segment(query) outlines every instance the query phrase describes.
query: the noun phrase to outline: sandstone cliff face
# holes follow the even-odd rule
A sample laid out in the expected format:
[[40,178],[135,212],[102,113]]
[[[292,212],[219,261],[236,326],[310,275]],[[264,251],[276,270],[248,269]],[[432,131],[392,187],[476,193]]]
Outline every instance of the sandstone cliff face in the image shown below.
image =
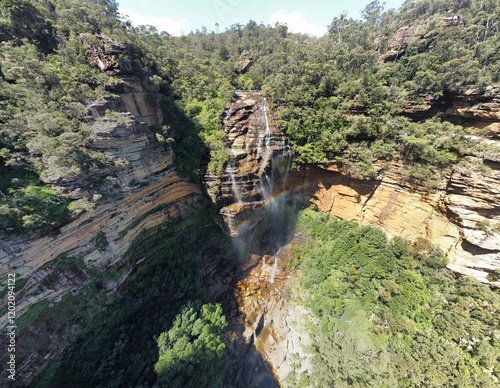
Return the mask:
[[381,181],[362,181],[347,177],[333,167],[329,169],[313,166],[290,172],[288,180],[288,189],[292,191],[292,197],[295,201],[302,202],[307,198],[319,210],[347,220],[355,221],[363,225],[370,225],[383,230],[391,237],[398,236],[413,240],[419,237],[427,238],[434,244],[442,249],[449,259],[448,267],[460,273],[473,276],[483,282],[488,282],[487,274],[500,267],[500,233],[480,229],[481,222],[500,222],[500,210],[498,193],[500,193],[500,175],[498,169],[492,169],[485,173],[473,173],[469,176],[457,169],[452,173],[447,188],[431,193],[420,191],[402,180],[404,165],[396,162],[390,166]]
[[[90,116],[91,148],[105,154],[108,160],[108,166],[87,173],[72,180],[64,180],[57,176],[47,177],[48,183],[71,198],[86,201],[88,209],[73,221],[43,236],[18,236],[0,240],[0,278],[14,272],[27,281],[25,288],[18,290],[17,315],[21,315],[32,305],[42,300],[57,300],[70,291],[75,292],[89,280],[89,273],[93,271],[104,273],[123,265],[124,255],[139,235],[152,228],[173,223],[207,204],[200,187],[180,177],[173,168],[173,151],[157,140],[149,125],[161,123],[163,119],[159,107],[157,94],[132,75],[130,63],[118,54],[123,54],[124,48],[116,45],[105,45],[95,50],[95,62],[102,70],[114,75],[113,82],[109,87],[119,94],[90,103],[87,108]],[[106,286],[111,290],[125,278],[125,274]],[[77,265],[68,269],[64,262],[71,262],[69,258],[80,260]],[[2,316],[2,326],[7,322]]]
[[226,107],[226,113],[223,119],[223,127],[226,134],[226,144],[230,152],[230,158],[221,177],[216,177],[208,172],[204,178],[204,183],[209,195],[213,200],[220,214],[219,223],[225,232],[233,236],[237,236],[249,230],[262,219],[266,212],[266,201],[272,197],[276,178],[285,173],[288,169],[292,157],[287,138],[278,130],[273,113],[269,109],[267,101],[257,92],[236,92],[237,99]]
[[[420,52],[426,50],[434,43],[433,39],[429,39],[428,31],[430,26],[434,28],[438,27],[443,31],[451,27],[457,26],[463,20],[461,14],[444,14],[434,20],[430,19],[424,20],[421,17],[411,24],[403,25],[393,32],[388,41],[386,51],[379,57],[379,61],[388,62],[397,60],[404,54],[409,46],[413,44],[417,47]],[[380,43],[380,38],[375,41],[376,44]]]
[[401,27],[396,31],[394,33],[388,43],[386,52],[379,57],[379,61],[387,62],[394,61],[401,57],[405,52],[409,44],[410,44],[418,40],[419,36],[419,32],[422,28],[422,25],[418,24],[414,25],[406,25]]
[[498,139],[500,131],[500,85],[491,85],[486,87],[472,87],[461,91],[447,92],[441,96],[428,95],[422,96],[421,101],[407,101],[403,106],[403,113],[414,120],[420,120],[432,117],[438,117],[443,120],[446,120],[459,125],[470,126],[485,130],[487,136],[494,139]]
[[[219,209],[222,224],[228,234],[236,236],[253,227],[266,213],[266,199],[279,193],[292,192],[290,199],[296,202],[311,201],[320,210],[342,218],[383,229],[390,237],[399,236],[412,240],[422,236],[440,247],[450,260],[449,268],[473,276],[486,283],[489,273],[500,267],[500,235],[497,227],[500,223],[500,156],[492,152],[486,152],[482,158],[468,157],[470,164],[480,166],[477,170],[457,165],[448,177],[448,184],[440,190],[430,193],[405,181],[404,174],[405,165],[400,161],[393,161],[380,180],[372,181],[357,180],[347,176],[334,166],[325,167],[309,166],[289,173],[287,179],[278,179],[273,186],[274,193],[266,193],[265,177],[271,176],[273,169],[270,161],[276,161],[278,155],[289,155],[286,139],[277,130],[272,113],[259,95],[246,92],[238,94],[238,99],[227,108],[223,123],[231,156],[221,180],[208,174],[205,178],[205,185]],[[500,109],[497,85],[485,88],[472,88],[446,97],[448,102],[432,106],[425,112],[459,124],[485,129],[484,134],[490,139],[472,138],[494,150],[497,144]],[[406,113],[413,116],[423,114],[413,105],[408,105]],[[268,148],[266,148],[266,118],[269,126]]]
[[410,239],[425,237],[444,251],[449,259],[448,267],[460,273],[473,276],[483,282],[488,282],[487,275],[500,267],[500,235],[498,226],[500,222],[500,144],[499,140],[500,122],[500,86],[493,85],[488,87],[467,89],[461,91],[449,92],[438,98],[428,95],[419,103],[410,100],[403,107],[405,114],[415,120],[433,117],[482,130],[484,138],[470,135],[471,139],[484,145],[485,151],[481,158],[472,156],[465,158],[470,166],[474,165],[478,168],[469,168],[457,165],[448,177],[448,184],[442,189],[432,193],[425,192],[403,180],[405,165],[394,160],[381,179],[376,181],[361,181],[346,176],[334,166],[321,168],[310,166],[290,173],[287,190],[292,190],[294,200],[303,201],[311,198],[318,209],[341,218],[380,228],[387,232],[389,236],[399,236]]

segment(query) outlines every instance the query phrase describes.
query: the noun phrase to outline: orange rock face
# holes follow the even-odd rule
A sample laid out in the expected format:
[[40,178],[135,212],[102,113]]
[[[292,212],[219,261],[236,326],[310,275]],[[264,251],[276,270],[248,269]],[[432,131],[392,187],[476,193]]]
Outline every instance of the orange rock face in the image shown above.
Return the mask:
[[347,177],[341,173],[313,166],[297,171],[291,171],[288,180],[288,188],[291,192],[291,198],[298,202],[309,202],[319,210],[337,217],[382,229],[391,237],[398,236],[411,240],[421,237],[427,238],[435,245],[442,249],[449,259],[449,268],[461,273],[473,276],[484,282],[488,281],[487,276],[490,271],[500,267],[500,234],[479,230],[477,226],[482,220],[494,223],[500,221],[499,195],[500,191],[500,173],[493,169],[486,175],[466,178],[458,172],[453,173],[447,188],[430,194],[410,186],[401,179],[404,165],[393,163],[380,181],[362,181]]

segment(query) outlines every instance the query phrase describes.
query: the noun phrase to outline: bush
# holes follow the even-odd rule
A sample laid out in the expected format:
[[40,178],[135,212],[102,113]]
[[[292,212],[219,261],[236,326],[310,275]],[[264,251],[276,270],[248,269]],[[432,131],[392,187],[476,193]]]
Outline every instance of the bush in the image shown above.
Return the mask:
[[49,187],[45,186],[28,185],[24,187],[8,189],[8,195],[0,199],[0,214],[3,219],[3,225],[4,231],[11,233],[32,230],[49,226],[54,226],[64,221],[69,217],[68,202],[64,197]]
[[96,236],[94,240],[96,248],[100,251],[102,252],[106,251],[107,247],[108,247],[109,243],[107,239],[106,235],[104,231],[99,231]]
[[[388,243],[383,232],[367,227],[361,228],[353,223],[338,220],[307,209],[298,216],[298,227],[307,239],[305,245],[295,247],[291,252],[294,265],[300,264],[302,272],[298,293],[300,299],[315,315],[315,324],[310,326],[313,345],[310,350],[314,365],[310,386],[453,386],[460,375],[460,386],[495,386],[494,379],[499,378],[495,366],[500,353],[499,345],[490,341],[498,325],[497,307],[500,300],[498,294],[473,279],[457,277],[445,268],[447,261],[440,249],[432,245],[427,239],[419,238],[412,243],[397,237]],[[500,279],[500,270],[490,274],[489,280]]]

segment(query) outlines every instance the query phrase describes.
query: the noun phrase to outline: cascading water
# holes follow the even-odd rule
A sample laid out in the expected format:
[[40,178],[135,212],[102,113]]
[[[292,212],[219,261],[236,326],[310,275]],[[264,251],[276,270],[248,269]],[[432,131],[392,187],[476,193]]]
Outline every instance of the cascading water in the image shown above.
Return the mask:
[[264,142],[264,155],[262,161],[260,165],[259,174],[263,173],[267,165],[269,158],[272,153],[271,144],[271,133],[268,120],[267,113],[267,102],[264,98],[263,111],[265,122],[265,131],[263,135],[259,136],[259,145]]
[[[264,218],[278,219],[283,218],[282,210],[285,203],[285,196],[276,195],[283,191],[284,187],[276,187],[277,183],[286,180],[291,160],[291,152],[287,138],[273,126],[272,116],[266,99],[252,93],[244,95],[230,106],[224,120],[225,130],[228,135],[228,143],[231,147],[230,159],[226,167],[223,194],[224,201],[232,200],[232,204],[227,204],[219,210],[225,223],[224,230],[233,237],[239,237],[251,230]],[[247,238],[237,238],[234,245],[242,245],[245,249]],[[276,239],[271,237],[276,244],[273,248],[275,252],[279,247],[279,243],[283,238]],[[275,231],[282,228],[276,224]],[[218,195],[214,190],[213,195]]]
[[237,203],[237,204],[241,205],[243,202],[237,182],[236,183],[235,172],[236,168],[235,168],[234,164],[230,163],[228,166],[228,171],[230,176],[232,189],[233,194]]
[[[246,375],[249,369],[247,365],[252,365],[252,374],[258,375],[262,373],[261,364],[254,363],[255,355],[262,352],[268,342],[268,338],[274,338],[273,320],[267,317],[267,307],[273,305],[282,280],[280,265],[288,258],[288,251],[279,249],[290,241],[295,223],[294,218],[293,206],[288,203],[285,188],[292,155],[288,140],[274,125],[273,115],[267,101],[257,93],[241,92],[238,101],[230,108],[235,110],[234,117],[227,116],[227,126],[225,130],[228,135],[227,143],[231,148],[230,162],[226,165],[224,199],[229,199],[229,187],[231,187],[233,202],[221,209],[221,214],[231,235],[233,243],[241,258],[248,258],[249,279],[241,279],[241,302],[247,317],[248,340],[252,343],[245,355],[245,361],[238,372],[238,376]],[[256,253],[262,256],[260,261],[253,262]]]
[[[278,249],[284,242],[282,237],[286,237],[286,233],[283,229],[285,226],[284,217],[286,217],[285,207],[286,205],[286,196],[284,190],[291,162],[291,150],[285,138],[282,145],[277,153],[273,155],[272,141],[272,137],[267,116],[267,101],[264,100],[263,107],[265,122],[265,128],[262,141],[265,147],[264,154],[259,171],[259,187],[266,211],[272,223],[271,228],[271,240],[275,245],[275,249]],[[277,271],[278,259],[278,251],[274,255],[274,264],[270,282],[273,283],[275,275]],[[278,178],[281,178],[283,183],[281,188],[274,187]],[[265,172],[270,157],[271,160],[269,172]]]

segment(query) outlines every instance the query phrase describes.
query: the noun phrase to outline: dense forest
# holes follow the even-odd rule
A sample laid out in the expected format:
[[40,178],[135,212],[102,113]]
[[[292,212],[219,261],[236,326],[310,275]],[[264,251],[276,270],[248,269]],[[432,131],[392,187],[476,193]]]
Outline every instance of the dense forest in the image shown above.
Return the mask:
[[500,295],[472,278],[462,278],[445,268],[447,261],[440,250],[422,238],[412,243],[396,237],[388,242],[385,233],[370,227],[360,227],[355,223],[335,219],[307,209],[299,217],[298,230],[308,237],[307,243],[295,249],[293,265],[301,269],[298,303],[304,304],[314,312],[316,320],[310,326],[310,335],[314,338],[312,348],[314,371],[310,375],[297,375],[291,386],[308,386],[363,387],[367,386],[418,387],[424,386],[493,387],[498,383],[500,348],[498,338]]
[[[88,104],[115,93],[109,86],[119,76],[101,72],[88,53],[108,41],[124,47],[134,76],[155,87],[164,113],[164,123],[150,127],[167,149],[174,151],[176,170],[196,183],[205,167],[215,175],[223,172],[228,158],[220,117],[237,89],[259,89],[271,102],[280,126],[292,144],[295,165],[336,163],[347,175],[359,179],[378,179],[390,161],[403,160],[405,180],[428,192],[443,186],[446,175],[454,165],[469,170],[488,168],[466,157],[499,154],[500,150],[474,140],[485,131],[432,117],[413,118],[404,111],[408,105],[417,106],[469,88],[485,88],[500,82],[500,4],[495,0],[407,0],[399,10],[385,10],[378,0],[367,5],[358,21],[345,14],[333,16],[326,35],[319,38],[290,32],[285,24],[265,25],[250,21],[217,33],[205,27],[178,38],[149,26],[135,26],[121,20],[116,0],[0,0],[0,237],[41,233],[72,220],[94,206],[91,196],[72,200],[59,187],[77,181],[85,181],[90,193],[102,193],[105,182],[99,178],[99,170],[121,167],[92,145]],[[294,266],[299,269],[302,302],[318,319],[312,326],[314,371],[289,383],[305,386],[495,386],[500,376],[499,293],[470,279],[459,277],[444,268],[447,263],[441,252],[426,241],[387,240],[382,232],[329,218],[306,210],[299,216],[299,230],[307,237],[305,245],[296,248]],[[225,346],[222,338],[227,323],[221,306],[210,301],[199,276],[205,250],[215,250],[220,258],[232,256],[230,242],[203,213],[174,228],[152,234],[128,252],[128,260],[137,260],[140,250],[151,250],[151,259],[134,275],[116,301],[101,292],[105,282],[100,273],[85,289],[86,301],[67,294],[50,316],[32,308],[23,319],[37,319],[46,324],[73,326],[60,341],[67,349],[33,380],[34,387],[75,386],[84,379],[94,386],[190,386],[221,386]],[[395,47],[394,33],[406,25],[419,32]],[[78,258],[61,257],[68,268]],[[99,301],[103,307],[98,308],[87,300]],[[58,322],[58,314],[69,318]]]

